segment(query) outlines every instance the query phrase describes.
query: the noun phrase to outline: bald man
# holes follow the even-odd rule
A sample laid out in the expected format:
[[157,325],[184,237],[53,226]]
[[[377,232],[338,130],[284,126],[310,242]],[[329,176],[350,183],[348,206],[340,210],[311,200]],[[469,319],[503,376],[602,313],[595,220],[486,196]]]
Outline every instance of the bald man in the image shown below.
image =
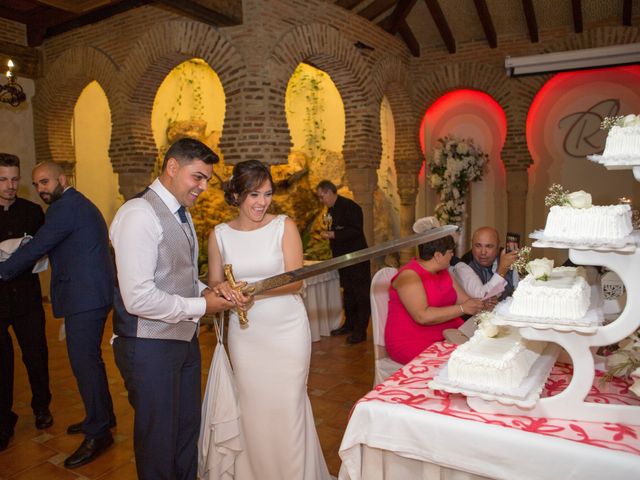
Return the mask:
[[37,164],[32,173],[33,185],[43,201],[49,205],[43,226],[39,229],[30,242],[20,248],[5,262],[0,263],[0,279],[10,280],[29,268],[44,255],[48,255],[51,266],[51,298],[54,316],[65,318],[67,349],[70,362],[85,409],[86,416],[83,422],[69,426],[68,433],[84,433],[85,439],[75,452],[65,460],[64,465],[68,468],[78,467],[93,460],[114,442],[109,427],[115,423],[112,403],[100,347],[106,319],[113,301],[114,277],[113,264],[109,251],[107,227],[101,214],[93,203],[69,185],[60,165],[52,162]]
[[472,259],[468,264],[461,261],[453,267],[453,272],[458,282],[467,293],[474,298],[497,297],[501,300],[512,294],[514,289],[517,285],[518,279],[517,273],[510,268],[517,258],[517,252],[506,252],[500,249],[499,235],[496,229],[484,226],[476,230],[472,237]]

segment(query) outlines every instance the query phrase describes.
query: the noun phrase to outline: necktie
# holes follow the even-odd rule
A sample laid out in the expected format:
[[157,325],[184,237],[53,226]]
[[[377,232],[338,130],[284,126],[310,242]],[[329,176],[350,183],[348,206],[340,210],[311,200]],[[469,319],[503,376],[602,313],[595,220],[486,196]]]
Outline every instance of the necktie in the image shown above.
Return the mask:
[[186,214],[186,210],[184,206],[180,206],[177,212],[179,216],[181,223],[186,223],[188,222]]

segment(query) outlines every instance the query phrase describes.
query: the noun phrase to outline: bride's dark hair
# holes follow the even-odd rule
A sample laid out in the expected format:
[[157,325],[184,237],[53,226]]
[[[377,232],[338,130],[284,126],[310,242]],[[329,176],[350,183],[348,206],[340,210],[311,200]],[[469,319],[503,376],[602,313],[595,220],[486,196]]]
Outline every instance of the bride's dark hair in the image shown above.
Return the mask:
[[224,199],[230,205],[239,206],[250,192],[255,190],[267,180],[271,183],[272,192],[275,193],[275,186],[269,170],[268,166],[257,160],[248,160],[236,164],[233,169],[232,175],[228,181],[223,183]]

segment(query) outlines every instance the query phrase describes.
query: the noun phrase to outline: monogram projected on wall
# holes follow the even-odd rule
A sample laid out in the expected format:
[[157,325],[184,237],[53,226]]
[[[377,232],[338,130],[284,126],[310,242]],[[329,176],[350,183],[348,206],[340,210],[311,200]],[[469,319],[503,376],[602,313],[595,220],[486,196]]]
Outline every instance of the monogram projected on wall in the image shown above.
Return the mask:
[[607,99],[593,105],[585,111],[577,112],[568,115],[560,119],[558,123],[559,129],[567,131],[563,143],[564,152],[571,157],[582,158],[587,155],[597,153],[601,153],[604,147],[607,132],[600,129],[600,125],[605,116],[616,116],[620,110],[620,99]]

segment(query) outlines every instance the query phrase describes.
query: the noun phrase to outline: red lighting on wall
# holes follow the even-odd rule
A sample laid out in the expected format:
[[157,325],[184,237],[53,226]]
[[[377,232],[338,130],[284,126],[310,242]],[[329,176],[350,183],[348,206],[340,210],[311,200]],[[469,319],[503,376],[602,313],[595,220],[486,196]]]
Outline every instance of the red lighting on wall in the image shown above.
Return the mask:
[[502,108],[490,95],[476,90],[466,89],[461,89],[444,94],[429,107],[422,118],[419,134],[419,139],[422,152],[425,153],[424,136],[424,128],[427,121],[431,122],[446,115],[446,112],[458,109],[466,104],[472,109],[476,109],[481,105],[483,111],[487,112],[491,122],[497,122],[500,130],[503,136],[506,131],[506,118]]

